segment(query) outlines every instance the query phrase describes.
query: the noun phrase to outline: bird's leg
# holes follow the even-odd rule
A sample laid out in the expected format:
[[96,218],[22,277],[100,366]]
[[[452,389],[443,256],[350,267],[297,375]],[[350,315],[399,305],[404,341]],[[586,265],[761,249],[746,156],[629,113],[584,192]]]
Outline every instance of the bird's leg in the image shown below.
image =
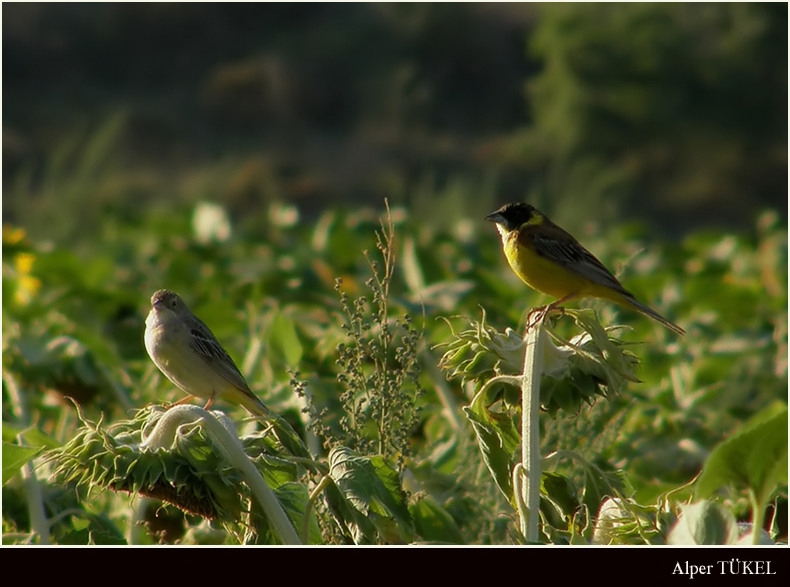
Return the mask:
[[546,315],[547,314],[558,306],[578,296],[576,292],[572,292],[546,306],[544,310]]
[[528,331],[536,325],[541,322],[545,314],[546,305],[541,307],[535,308],[528,313],[526,320],[526,330]]
[[187,395],[187,396],[176,402],[172,403],[168,403],[164,404],[165,409],[169,409],[176,406],[182,405],[194,399],[194,396],[190,395]]
[[213,404],[215,397],[215,392],[212,392],[211,396],[209,398],[204,406],[204,410],[209,410]]
[[544,320],[548,314],[562,304],[576,297],[578,293],[572,292],[549,304],[532,310],[527,317],[527,331]]

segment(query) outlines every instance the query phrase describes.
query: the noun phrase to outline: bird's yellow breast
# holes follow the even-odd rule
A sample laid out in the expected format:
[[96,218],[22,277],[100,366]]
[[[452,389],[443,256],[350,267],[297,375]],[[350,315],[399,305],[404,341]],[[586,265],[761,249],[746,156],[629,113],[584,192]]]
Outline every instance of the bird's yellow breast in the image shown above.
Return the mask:
[[511,231],[504,239],[503,247],[505,255],[513,271],[530,287],[542,293],[558,298],[562,298],[571,294],[592,295],[587,290],[588,283],[582,277],[539,255],[532,249],[518,242],[518,231]]

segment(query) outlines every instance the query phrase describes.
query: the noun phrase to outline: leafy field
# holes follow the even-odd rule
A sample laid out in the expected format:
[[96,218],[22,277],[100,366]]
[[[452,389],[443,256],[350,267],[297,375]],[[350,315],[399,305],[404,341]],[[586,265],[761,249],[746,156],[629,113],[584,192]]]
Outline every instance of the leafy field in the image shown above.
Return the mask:
[[[332,207],[307,218],[294,206],[274,203],[260,216],[232,220],[221,207],[210,203],[142,209],[133,218],[103,210],[100,232],[73,250],[29,237],[22,228],[6,224],[3,234],[3,543],[76,544],[400,543],[523,544],[525,512],[513,473],[522,452],[521,393],[498,376],[522,373],[526,313],[548,300],[525,288],[506,266],[495,229],[446,195],[437,194],[414,209],[381,203],[352,211]],[[642,316],[604,302],[582,301],[545,322],[547,357],[541,387],[539,445],[541,460],[539,542],[559,544],[616,543],[643,544],[787,540],[787,233],[777,213],[765,211],[749,234],[702,231],[671,245],[630,224],[595,229],[579,237],[635,294],[688,331],[682,339]],[[238,406],[216,403],[231,419],[217,429],[216,412],[161,407],[183,398],[147,358],[142,339],[150,295],[162,286],[178,292],[221,341],[261,399],[287,422],[285,435],[267,429]],[[751,535],[735,524],[754,519],[767,533]],[[229,425],[242,441],[223,440]],[[261,478],[272,493],[259,493]]]

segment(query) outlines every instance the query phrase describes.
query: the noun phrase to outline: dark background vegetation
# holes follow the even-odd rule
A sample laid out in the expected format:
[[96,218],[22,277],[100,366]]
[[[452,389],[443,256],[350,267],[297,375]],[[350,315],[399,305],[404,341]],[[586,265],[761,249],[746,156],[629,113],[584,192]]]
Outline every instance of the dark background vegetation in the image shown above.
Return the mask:
[[97,236],[105,213],[137,218],[152,205],[169,212],[204,198],[225,204],[236,218],[254,218],[272,201],[294,202],[310,219],[328,206],[380,206],[384,197],[427,213],[423,221],[440,223],[479,217],[503,201],[530,199],[573,228],[593,218],[605,225],[624,219],[640,219],[669,235],[708,225],[750,229],[759,210],[771,206],[787,212],[787,4],[559,4],[545,3],[401,4],[335,4],[3,3],[3,221],[21,224],[37,235],[76,241]]

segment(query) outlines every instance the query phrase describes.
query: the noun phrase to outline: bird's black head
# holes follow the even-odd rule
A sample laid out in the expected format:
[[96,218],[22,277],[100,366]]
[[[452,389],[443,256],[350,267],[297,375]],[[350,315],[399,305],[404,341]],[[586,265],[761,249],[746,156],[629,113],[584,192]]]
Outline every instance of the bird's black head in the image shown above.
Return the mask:
[[517,228],[523,224],[533,220],[535,216],[540,214],[533,206],[523,203],[508,203],[498,209],[484,218],[501,225],[509,231]]

